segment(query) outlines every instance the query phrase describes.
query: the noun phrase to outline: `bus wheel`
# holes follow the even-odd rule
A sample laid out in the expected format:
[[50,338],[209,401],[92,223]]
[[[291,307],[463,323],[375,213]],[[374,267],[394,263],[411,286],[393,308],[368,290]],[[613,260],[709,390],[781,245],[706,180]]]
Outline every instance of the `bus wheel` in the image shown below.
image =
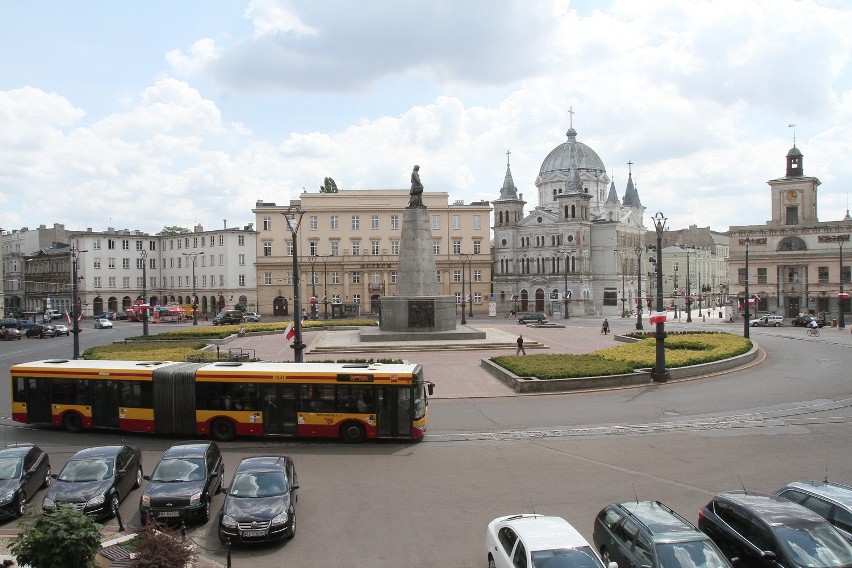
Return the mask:
[[66,431],[73,433],[77,433],[81,432],[83,428],[83,424],[81,416],[76,412],[71,411],[66,414],[63,419],[63,425]]
[[210,437],[214,440],[220,442],[225,442],[233,440],[235,437],[235,429],[233,424],[230,420],[224,419],[218,419],[211,423],[210,430]]
[[366,432],[364,428],[359,422],[350,421],[345,423],[341,426],[340,433],[340,438],[346,443],[354,444],[355,443],[363,443],[366,439]]

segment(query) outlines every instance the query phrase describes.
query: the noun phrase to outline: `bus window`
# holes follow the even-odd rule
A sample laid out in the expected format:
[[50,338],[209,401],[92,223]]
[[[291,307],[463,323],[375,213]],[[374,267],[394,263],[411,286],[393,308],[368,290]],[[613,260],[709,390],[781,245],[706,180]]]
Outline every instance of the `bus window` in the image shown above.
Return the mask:
[[131,381],[122,381],[120,386],[121,390],[121,405],[136,408],[151,408],[153,404],[153,388],[151,382]]
[[418,420],[424,416],[426,411],[427,400],[425,394],[425,386],[419,385],[415,387],[415,393],[413,413],[414,420]]
[[300,410],[303,412],[331,412],[335,410],[335,387],[332,385],[302,385],[300,401]]
[[338,385],[338,411],[342,412],[375,413],[375,405],[372,387],[367,387],[344,385]]
[[26,391],[26,380],[22,377],[16,377],[14,384],[13,398],[13,402],[27,402]]
[[55,404],[80,405],[90,405],[88,384],[86,380],[68,379],[58,379],[53,381],[52,392],[52,402]]

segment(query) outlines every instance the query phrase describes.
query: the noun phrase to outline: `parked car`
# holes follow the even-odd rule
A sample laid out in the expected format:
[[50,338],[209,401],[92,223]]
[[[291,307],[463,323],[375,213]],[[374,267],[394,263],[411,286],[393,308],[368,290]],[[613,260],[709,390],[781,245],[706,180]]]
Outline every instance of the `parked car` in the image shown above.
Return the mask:
[[243,316],[243,320],[247,322],[261,322],[261,315],[255,312],[245,312]]
[[55,330],[51,326],[44,324],[35,324],[26,330],[25,335],[27,338],[34,337],[42,338],[47,337],[55,337]]
[[296,529],[296,503],[298,499],[298,482],[292,458],[284,456],[262,456],[245,458],[237,466],[232,480],[226,490],[226,496],[219,515],[218,537],[224,542],[230,540],[231,544],[264,542],[294,537]]
[[162,456],[150,476],[143,476],[148,482],[140,499],[140,515],[143,525],[149,518],[159,522],[196,522],[206,523],[210,517],[210,504],[213,496],[221,491],[224,481],[224,465],[220,449],[215,442],[190,442],[172,446]]
[[126,312],[121,311],[115,313],[115,320],[128,320],[129,316]]
[[20,329],[20,324],[18,319],[11,317],[7,317],[0,320],[0,329],[11,328]]
[[70,331],[68,327],[64,324],[56,324],[52,326],[56,337],[63,335],[66,336],[70,336]]
[[107,319],[111,321],[115,319],[115,312],[110,311],[106,311],[95,315],[93,319]]
[[18,329],[22,330],[26,330],[31,328],[32,327],[37,324],[32,320],[26,319],[18,319]]
[[547,323],[548,319],[544,313],[538,312],[531,312],[522,315],[518,318],[518,322],[522,324],[535,323]]
[[114,328],[113,323],[109,319],[103,318],[98,318],[94,320],[94,329],[99,329]]
[[852,541],[852,487],[837,483],[826,481],[796,481],[788,484],[775,491],[773,494],[800,504],[813,511],[825,519],[841,532],[847,540]]
[[807,327],[812,320],[816,320],[817,326],[821,328],[825,325],[825,320],[822,318],[806,315],[800,315],[792,320],[791,325],[799,327]]
[[771,567],[838,567],[852,565],[852,545],[830,524],[811,510],[791,501],[775,496],[737,492],[717,494],[699,513],[699,528],[711,537],[730,560],[737,559],[740,566]]
[[73,455],[58,475],[54,475],[55,480],[44,499],[42,507],[45,514],[55,511],[58,504],[65,503],[70,504],[99,520],[116,516],[120,504],[132,490],[139,487],[143,478],[141,455],[139,448],[122,445],[114,445],[83,449]]
[[[538,514],[518,514],[496,518],[487,525],[485,544],[489,568],[513,568],[521,566],[532,568],[542,567],[603,568],[604,565],[593,548],[572,525],[563,518]],[[617,568],[616,563],[610,563],[608,568]]]
[[783,326],[783,317],[778,315],[766,315],[756,319],[750,321],[750,327],[779,327]]
[[0,329],[0,338],[6,341],[15,340],[20,340],[22,336],[20,330],[14,327],[4,327]]
[[650,566],[656,568],[690,568],[695,566],[723,568],[731,567],[721,550],[702,532],[686,519],[659,501],[635,501],[609,505],[599,512],[595,520],[593,531],[593,541],[605,562],[613,561],[622,567]]
[[52,482],[50,464],[48,455],[36,445],[24,445],[7,447],[0,450],[0,518],[19,517],[23,515],[26,509],[26,505],[41,488],[48,487]]
[[217,325],[238,324],[243,322],[243,312],[240,310],[223,310],[216,315],[212,321],[213,325]]

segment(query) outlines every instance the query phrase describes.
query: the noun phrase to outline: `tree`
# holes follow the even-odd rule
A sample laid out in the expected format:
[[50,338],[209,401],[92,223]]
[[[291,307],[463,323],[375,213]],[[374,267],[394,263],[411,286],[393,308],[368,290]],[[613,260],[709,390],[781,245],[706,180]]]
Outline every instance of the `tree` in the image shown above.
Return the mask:
[[335,181],[330,177],[325,177],[323,184],[320,189],[320,193],[337,193],[338,189]]
[[38,515],[32,524],[22,523],[22,532],[12,539],[10,550],[18,564],[28,565],[32,568],[89,568],[94,566],[96,556],[100,548],[101,536],[98,524],[90,517],[70,505],[60,504],[53,513]]
[[158,529],[155,523],[147,522],[136,538],[136,556],[130,565],[134,568],[183,568],[195,559],[195,554],[190,544],[182,540],[177,530]]
[[187,228],[179,226],[165,226],[159,234],[167,236],[174,235],[178,235],[187,234],[191,231]]

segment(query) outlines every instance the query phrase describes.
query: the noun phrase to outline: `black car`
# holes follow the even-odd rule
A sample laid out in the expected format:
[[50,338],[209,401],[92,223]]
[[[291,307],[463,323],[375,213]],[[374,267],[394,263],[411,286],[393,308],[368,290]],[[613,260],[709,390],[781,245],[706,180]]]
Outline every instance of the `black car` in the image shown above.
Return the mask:
[[818,327],[822,328],[825,324],[825,320],[822,318],[806,315],[800,315],[792,320],[792,325],[799,327],[807,327],[812,320],[815,320]]
[[239,310],[223,310],[214,317],[212,321],[212,325],[218,325],[239,324],[243,322],[243,312]]
[[717,494],[699,513],[699,528],[711,537],[730,560],[737,559],[740,566],[761,567],[839,567],[852,565],[852,545],[830,524],[812,511],[798,504],[776,496],[735,492]]
[[24,514],[27,502],[34,496],[39,489],[50,486],[51,480],[51,470],[48,455],[36,445],[21,445],[0,449],[0,518],[19,517]]
[[43,502],[43,512],[48,513],[53,512],[60,503],[70,504],[99,520],[116,516],[120,504],[132,490],[140,486],[143,476],[140,450],[134,447],[114,445],[89,448],[78,451],[65,465],[59,474],[53,476],[56,481],[50,488]]
[[93,319],[107,319],[111,321],[115,320],[116,318],[116,313],[111,311],[107,311],[95,315]]
[[529,313],[523,314],[518,318],[518,322],[521,324],[535,323],[540,324],[548,322],[548,318],[544,313],[538,312],[531,312]]
[[25,335],[27,338],[34,337],[42,338],[47,337],[55,337],[55,331],[50,325],[42,324],[35,324],[26,330]]
[[162,456],[150,476],[143,476],[148,481],[140,501],[140,517],[143,523],[150,519],[160,522],[190,522],[199,521],[206,524],[210,517],[210,504],[213,496],[221,491],[223,484],[224,466],[220,449],[215,442],[190,442],[172,446]]
[[718,568],[726,568],[730,566],[723,554],[708,536],[698,530],[693,524],[659,501],[632,501],[608,506],[598,513],[594,524],[593,540],[605,563],[616,562],[619,567],[631,567],[648,566],[656,568],[669,568],[702,566]]
[[294,537],[296,528],[296,514],[295,507],[298,496],[297,491],[299,487],[292,458],[284,456],[264,456],[244,458],[237,467],[232,481],[226,490],[226,496],[220,512],[218,534],[223,542],[229,541],[233,544],[265,542]]

